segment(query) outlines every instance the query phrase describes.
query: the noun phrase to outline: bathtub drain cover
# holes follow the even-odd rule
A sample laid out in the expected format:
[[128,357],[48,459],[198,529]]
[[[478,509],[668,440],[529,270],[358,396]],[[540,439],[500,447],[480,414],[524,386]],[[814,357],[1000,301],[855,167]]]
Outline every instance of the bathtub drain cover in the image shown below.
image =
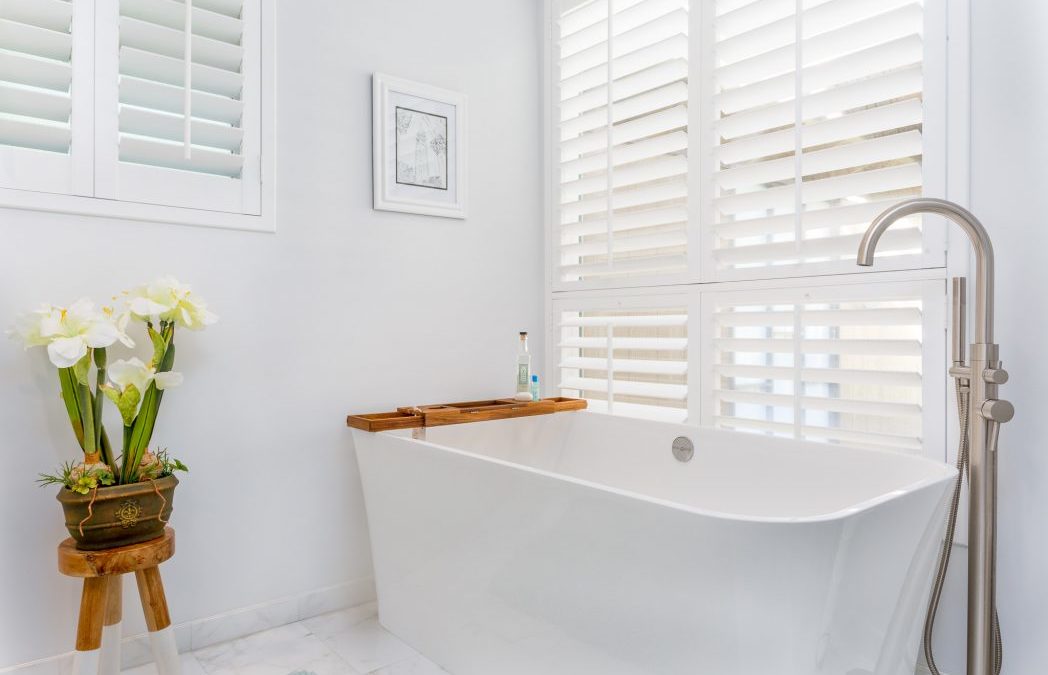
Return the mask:
[[672,444],[672,451],[674,456],[678,461],[685,462],[690,461],[694,454],[694,446],[692,441],[688,438],[684,436],[675,438]]

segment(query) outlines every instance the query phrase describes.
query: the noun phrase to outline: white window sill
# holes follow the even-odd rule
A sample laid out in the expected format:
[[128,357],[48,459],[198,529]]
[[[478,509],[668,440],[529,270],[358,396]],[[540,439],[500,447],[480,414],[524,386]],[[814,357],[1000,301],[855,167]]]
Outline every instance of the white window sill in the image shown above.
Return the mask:
[[92,197],[45,193],[5,188],[0,188],[0,209],[24,210],[118,219],[219,228],[268,233],[275,233],[275,223],[272,200],[263,197],[262,215],[250,215],[170,206],[119,201]]

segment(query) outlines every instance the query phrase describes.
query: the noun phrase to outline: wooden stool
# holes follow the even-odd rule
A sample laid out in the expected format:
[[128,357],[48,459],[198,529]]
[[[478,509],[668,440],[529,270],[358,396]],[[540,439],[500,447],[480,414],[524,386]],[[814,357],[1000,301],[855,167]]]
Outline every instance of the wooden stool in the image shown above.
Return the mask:
[[175,550],[175,532],[168,526],[161,537],[147,542],[99,551],[84,551],[76,549],[74,539],[67,539],[58,546],[58,567],[61,574],[84,579],[77,633],[73,675],[118,675],[121,669],[122,580],[124,574],[134,572],[159,675],[180,675],[180,663],[158,565],[172,557]]

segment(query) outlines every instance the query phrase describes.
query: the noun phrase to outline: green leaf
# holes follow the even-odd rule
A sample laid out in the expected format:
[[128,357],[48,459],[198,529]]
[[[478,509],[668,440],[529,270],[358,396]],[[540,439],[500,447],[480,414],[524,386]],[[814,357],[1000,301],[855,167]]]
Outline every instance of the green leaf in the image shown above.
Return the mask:
[[154,352],[153,358],[150,367],[157,368],[162,361],[168,346],[167,341],[162,334],[153,329],[152,325],[148,324],[146,328],[153,346]]
[[101,389],[107,398],[112,402],[119,407],[119,400],[122,393],[114,387],[110,385],[104,385]]
[[141,394],[135,385],[129,384],[122,393],[110,385],[103,386],[102,390],[106,396],[117,408],[121,415],[125,427],[129,427],[134,424],[139,404],[141,400]]
[[88,494],[92,490],[98,487],[98,481],[96,477],[89,475],[85,475],[80,477],[69,486],[73,491],[84,495]]
[[60,368],[58,372],[61,390],[61,395],[67,411],[68,416],[78,443],[83,450],[84,444],[83,424],[79,402],[79,392],[71,368]]
[[111,443],[104,425],[101,425],[101,441],[99,449],[103,458],[108,458],[106,462],[114,476],[118,476],[116,458],[113,453],[113,449]]
[[133,423],[141,398],[141,393],[134,384],[129,384],[124,391],[121,397],[121,402],[118,407],[120,410],[125,422],[125,426],[129,426]]
[[90,388],[85,384],[77,386],[79,401],[79,406],[83,422],[83,439],[84,437],[83,450],[86,455],[91,455],[97,452],[94,409],[94,403],[92,394]]
[[[121,482],[125,484],[134,482],[138,475],[138,471],[141,460],[150,442],[163,393],[156,388],[155,382],[151,382],[144,393],[139,411],[127,440],[122,461]],[[161,340],[166,347],[156,368],[157,372],[171,372],[175,361],[174,328],[173,323],[163,323],[161,327]],[[153,332],[151,326],[146,325],[155,346],[157,342],[152,336]]]

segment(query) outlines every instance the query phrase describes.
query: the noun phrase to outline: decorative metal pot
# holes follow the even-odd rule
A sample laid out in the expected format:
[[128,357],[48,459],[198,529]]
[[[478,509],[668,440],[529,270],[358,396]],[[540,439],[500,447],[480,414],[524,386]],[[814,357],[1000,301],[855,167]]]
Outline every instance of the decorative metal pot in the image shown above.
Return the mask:
[[63,487],[57,496],[64,509],[66,527],[80,550],[102,550],[146,541],[162,536],[164,528],[172,513],[174,489],[179,482],[173,475],[151,481],[99,488],[83,495]]

